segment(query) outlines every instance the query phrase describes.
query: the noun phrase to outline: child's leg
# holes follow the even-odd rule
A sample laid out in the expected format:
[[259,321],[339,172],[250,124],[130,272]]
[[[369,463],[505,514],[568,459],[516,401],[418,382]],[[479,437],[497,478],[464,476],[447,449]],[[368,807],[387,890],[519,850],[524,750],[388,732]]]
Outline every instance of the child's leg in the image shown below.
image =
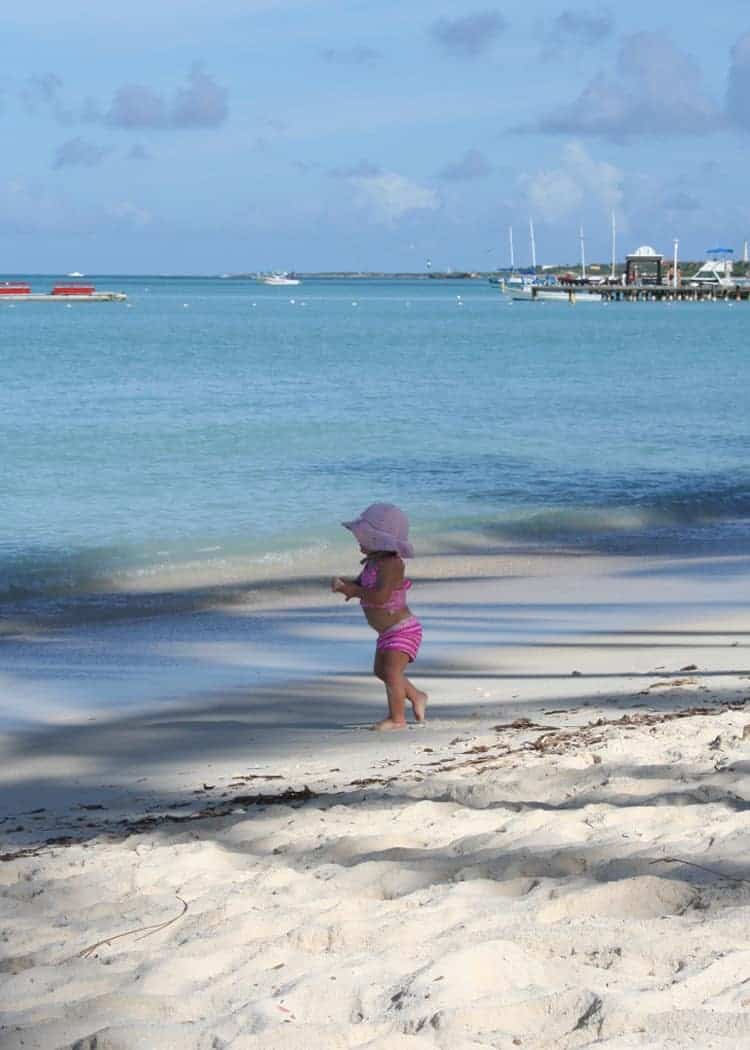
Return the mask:
[[[402,671],[405,695],[411,704],[416,721],[422,724],[425,720],[425,711],[429,695],[416,687]],[[384,659],[392,650],[376,653],[373,670],[374,674],[386,684],[386,675]],[[407,655],[399,652],[398,655],[406,657],[406,663],[403,668],[408,665],[409,659]]]
[[408,655],[397,650],[385,650],[376,654],[374,673],[385,683],[389,714],[388,718],[376,724],[375,728],[381,730],[401,729],[406,727],[405,712],[405,703],[407,696],[407,680],[404,673],[409,661]]
[[425,722],[425,711],[428,699],[428,694],[414,686],[410,679],[404,676],[404,680],[406,684],[406,695],[412,706],[416,722]]

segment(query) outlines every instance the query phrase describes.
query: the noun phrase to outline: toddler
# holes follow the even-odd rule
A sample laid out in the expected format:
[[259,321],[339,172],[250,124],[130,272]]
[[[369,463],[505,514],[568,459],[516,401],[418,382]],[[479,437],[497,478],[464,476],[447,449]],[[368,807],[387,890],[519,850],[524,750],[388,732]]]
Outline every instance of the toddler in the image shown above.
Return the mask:
[[405,705],[407,699],[411,705],[416,723],[424,723],[428,695],[414,686],[404,673],[409,663],[415,659],[422,639],[422,626],[406,605],[406,595],[412,582],[405,578],[405,567],[403,559],[413,557],[414,551],[408,540],[408,518],[398,507],[388,503],[375,503],[366,508],[356,520],[342,523],[355,535],[364,556],[362,570],[357,578],[336,577],[332,582],[332,591],[345,595],[347,601],[358,597],[368,623],[378,634],[373,672],[385,684],[389,716],[372,727],[377,730],[398,730],[406,727]]

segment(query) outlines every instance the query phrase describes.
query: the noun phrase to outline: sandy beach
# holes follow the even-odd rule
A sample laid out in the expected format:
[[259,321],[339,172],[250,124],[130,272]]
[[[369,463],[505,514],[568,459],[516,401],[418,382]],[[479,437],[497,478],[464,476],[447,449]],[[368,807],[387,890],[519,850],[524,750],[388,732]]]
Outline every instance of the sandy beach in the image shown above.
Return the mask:
[[189,614],[53,627],[20,623],[4,637],[0,692],[8,730],[2,734],[1,1048],[50,1050],[228,1050],[550,1048],[738,1048],[750,1045],[750,624],[746,607],[750,557],[484,553],[469,549],[415,561],[414,610],[425,624],[425,644],[412,677],[431,694],[427,725],[391,735],[367,731],[385,710],[380,685],[369,674],[373,642],[357,608],[327,593],[323,576],[197,603]]

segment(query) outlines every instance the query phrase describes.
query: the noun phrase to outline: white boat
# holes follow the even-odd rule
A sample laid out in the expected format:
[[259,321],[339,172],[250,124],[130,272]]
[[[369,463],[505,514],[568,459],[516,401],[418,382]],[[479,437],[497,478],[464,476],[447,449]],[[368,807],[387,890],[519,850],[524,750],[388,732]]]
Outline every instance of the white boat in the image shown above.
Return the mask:
[[[565,302],[572,304],[598,302],[602,302],[602,295],[587,284],[561,283],[553,275],[543,276],[535,276],[523,279],[519,287],[507,287],[512,299],[516,301],[536,302],[540,301]],[[581,282],[587,282],[585,261],[583,228],[580,232],[581,256]],[[536,264],[533,225],[530,224],[532,240],[532,255],[534,270],[536,270]]]
[[539,301],[566,302],[572,304],[596,302],[602,302],[602,294],[586,287],[569,286],[531,282],[524,286],[511,290],[510,295],[513,300],[534,302]]
[[83,273],[77,271],[73,271],[66,274],[67,277],[72,278],[81,278],[85,276]]
[[708,250],[706,260],[694,275],[686,278],[685,282],[688,286],[701,287],[732,287],[737,283],[737,279],[733,275],[733,261],[731,257],[734,249],[722,248]]
[[258,275],[257,280],[261,283],[274,286],[292,286],[300,284],[300,279],[293,275],[286,272],[281,273],[263,274]]
[[529,223],[531,246],[531,252],[532,266],[527,269],[516,269],[513,233],[513,227],[508,228],[510,265],[508,269],[500,269],[494,274],[489,277],[489,283],[499,285],[501,292],[505,295],[510,295],[513,291],[522,289],[536,281],[536,254],[533,223],[530,218]]
[[505,295],[511,295],[516,292],[523,292],[527,289],[534,287],[539,283],[540,279],[531,272],[522,272],[512,271],[507,276],[501,275],[493,279],[490,279],[491,283],[499,284],[501,292]]

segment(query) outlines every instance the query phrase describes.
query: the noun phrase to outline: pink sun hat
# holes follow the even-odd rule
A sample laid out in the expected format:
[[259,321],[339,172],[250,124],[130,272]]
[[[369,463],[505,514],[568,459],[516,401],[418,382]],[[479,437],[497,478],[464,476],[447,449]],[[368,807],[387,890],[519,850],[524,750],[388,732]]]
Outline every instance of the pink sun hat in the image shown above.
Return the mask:
[[388,503],[374,503],[366,508],[357,519],[341,523],[351,531],[362,546],[373,551],[395,551],[403,558],[414,558],[414,550],[408,539],[409,522],[407,516],[395,505]]

